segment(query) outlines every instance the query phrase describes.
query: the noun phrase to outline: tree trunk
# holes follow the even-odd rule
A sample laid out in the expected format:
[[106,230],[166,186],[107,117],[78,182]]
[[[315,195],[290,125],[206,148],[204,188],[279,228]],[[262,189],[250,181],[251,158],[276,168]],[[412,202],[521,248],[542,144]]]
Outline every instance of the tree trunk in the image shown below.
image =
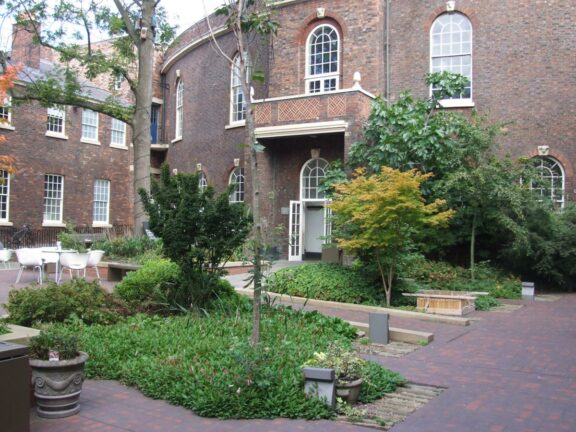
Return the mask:
[[477,224],[477,212],[475,211],[473,216],[471,232],[470,243],[470,270],[471,280],[475,280],[475,240]]
[[154,56],[154,35],[152,29],[152,19],[155,7],[155,0],[143,0],[142,5],[142,27],[147,27],[146,38],[139,41],[138,48],[138,60],[139,64],[138,75],[138,81],[135,96],[136,103],[133,124],[134,168],[134,230],[135,235],[141,234],[143,230],[143,223],[147,218],[137,190],[143,189],[150,192],[150,158],[151,138],[150,131],[152,96],[153,92],[152,88]]
[[391,281],[393,277],[393,269],[391,268],[386,272],[380,258],[379,254],[376,252],[376,260],[385,293],[386,303],[387,307],[391,306],[390,305],[391,299],[391,285],[392,287]]

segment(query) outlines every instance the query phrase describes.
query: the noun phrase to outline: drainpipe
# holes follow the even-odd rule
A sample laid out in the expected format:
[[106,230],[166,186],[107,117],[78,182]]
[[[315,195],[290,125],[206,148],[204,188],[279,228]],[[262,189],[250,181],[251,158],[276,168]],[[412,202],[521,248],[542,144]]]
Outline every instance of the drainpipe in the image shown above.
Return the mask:
[[391,83],[390,74],[391,67],[390,66],[390,22],[389,18],[390,14],[390,6],[391,0],[385,0],[385,64],[386,73],[385,92],[385,96],[386,104],[389,105],[390,103]]

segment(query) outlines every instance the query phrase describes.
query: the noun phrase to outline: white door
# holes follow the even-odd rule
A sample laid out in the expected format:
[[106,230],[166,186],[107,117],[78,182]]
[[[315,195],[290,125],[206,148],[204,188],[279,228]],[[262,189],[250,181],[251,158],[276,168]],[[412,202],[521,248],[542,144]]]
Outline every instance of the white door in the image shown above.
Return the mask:
[[302,238],[301,231],[302,207],[300,201],[290,201],[289,228],[289,246],[288,244],[289,251],[288,255],[289,261],[302,261]]
[[324,233],[324,207],[320,205],[310,205],[305,208],[305,221],[304,238],[305,236],[304,249],[306,253],[321,253],[322,249]]

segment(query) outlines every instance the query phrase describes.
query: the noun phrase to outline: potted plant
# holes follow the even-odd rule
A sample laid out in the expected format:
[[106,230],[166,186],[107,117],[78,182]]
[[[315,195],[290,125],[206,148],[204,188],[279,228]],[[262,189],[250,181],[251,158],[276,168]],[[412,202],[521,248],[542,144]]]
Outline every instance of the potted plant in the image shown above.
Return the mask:
[[31,339],[30,344],[30,364],[32,371],[32,382],[37,405],[37,412],[40,417],[49,418],[59,418],[71,416],[80,411],[79,399],[84,379],[84,365],[88,358],[87,354],[78,350],[78,340],[74,336],[49,332],[41,332],[38,336]]
[[362,375],[365,367],[366,361],[358,357],[354,351],[345,348],[335,343],[330,343],[326,352],[314,353],[314,357],[306,362],[305,366],[334,369],[335,373],[336,396],[341,398],[347,403],[351,405],[355,404],[358,399],[363,381]]

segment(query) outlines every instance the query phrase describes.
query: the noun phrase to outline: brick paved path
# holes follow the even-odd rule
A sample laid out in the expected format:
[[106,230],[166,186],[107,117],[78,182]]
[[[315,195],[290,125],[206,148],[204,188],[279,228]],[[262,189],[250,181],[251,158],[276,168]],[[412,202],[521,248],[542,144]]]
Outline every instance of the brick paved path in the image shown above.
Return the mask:
[[[434,332],[435,341],[403,358],[379,358],[375,359],[391,369],[401,372],[412,382],[447,387],[446,391],[393,428],[393,432],[576,432],[576,294],[561,296],[559,301],[526,303],[525,307],[510,313],[477,312],[472,316],[476,319],[470,327],[453,326],[391,317],[392,326]],[[222,421],[201,418],[184,409],[146,398],[136,391],[109,381],[87,381],[82,398],[83,409],[78,416],[60,420],[41,420],[31,413],[32,432],[125,431],[145,432],[150,431],[178,432],[197,431],[368,431],[364,428],[330,422],[313,422],[284,420],[258,421]],[[325,313],[360,322],[367,322],[367,313],[322,309]],[[12,282],[16,276],[14,272],[0,272],[0,295],[3,287],[3,275]]]

